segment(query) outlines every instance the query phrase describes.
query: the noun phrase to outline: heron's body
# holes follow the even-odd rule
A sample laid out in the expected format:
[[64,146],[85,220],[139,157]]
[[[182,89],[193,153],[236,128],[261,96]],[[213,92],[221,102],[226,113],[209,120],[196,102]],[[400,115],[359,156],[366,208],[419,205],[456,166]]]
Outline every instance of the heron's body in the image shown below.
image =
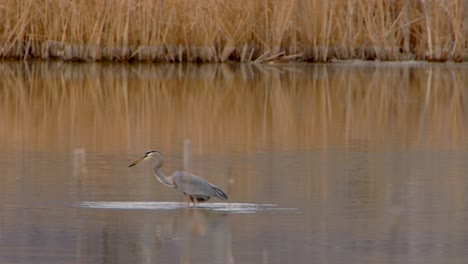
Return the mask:
[[223,200],[227,200],[228,198],[226,194],[218,187],[198,176],[184,171],[177,171],[167,178],[160,170],[160,169],[164,163],[164,158],[160,152],[151,150],[145,153],[143,157],[129,165],[129,168],[148,158],[156,158],[157,160],[153,167],[154,174],[158,181],[165,185],[173,188],[182,193],[187,197],[188,201],[193,203],[194,205],[199,202],[203,202],[208,200],[212,197],[216,197]]

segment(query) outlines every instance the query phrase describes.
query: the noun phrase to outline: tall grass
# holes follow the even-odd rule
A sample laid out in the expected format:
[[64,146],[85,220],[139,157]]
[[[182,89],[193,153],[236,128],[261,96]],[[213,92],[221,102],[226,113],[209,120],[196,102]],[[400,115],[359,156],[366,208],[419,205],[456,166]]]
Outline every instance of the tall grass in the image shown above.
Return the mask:
[[0,2],[0,57],[23,59],[33,58],[73,60],[160,61],[218,62],[231,60],[236,61],[263,62],[278,60],[324,61],[347,59],[394,60],[468,61],[468,3],[464,0],[350,0],[334,1],[312,0],[232,0],[115,0],[111,1],[93,0],[68,1],[64,0],[5,0]]

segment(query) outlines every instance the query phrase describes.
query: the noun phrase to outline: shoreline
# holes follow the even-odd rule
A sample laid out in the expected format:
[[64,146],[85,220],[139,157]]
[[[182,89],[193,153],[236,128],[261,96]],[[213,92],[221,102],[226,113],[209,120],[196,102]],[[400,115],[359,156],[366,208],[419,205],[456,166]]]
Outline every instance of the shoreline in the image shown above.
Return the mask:
[[[238,62],[254,63],[287,62],[324,63],[346,61],[365,61],[398,62],[412,61],[425,62],[468,62],[468,50],[454,61],[447,58],[418,58],[416,54],[405,54],[394,52],[390,48],[380,47],[368,47],[356,48],[355,53],[363,56],[344,56],[339,47],[319,47],[311,51],[294,54],[288,54],[281,52],[274,54],[269,50],[260,52],[259,48],[245,46],[241,50],[231,47],[227,53],[225,48],[220,52],[214,47],[202,47],[178,45],[164,45],[153,47],[146,46],[106,47],[95,45],[78,45],[64,44],[57,42],[48,41],[44,43],[33,45],[21,45],[7,51],[0,49],[0,59],[26,60],[30,59],[95,62],[147,62],[166,63],[170,62],[203,63]],[[324,56],[327,60],[321,60]]]

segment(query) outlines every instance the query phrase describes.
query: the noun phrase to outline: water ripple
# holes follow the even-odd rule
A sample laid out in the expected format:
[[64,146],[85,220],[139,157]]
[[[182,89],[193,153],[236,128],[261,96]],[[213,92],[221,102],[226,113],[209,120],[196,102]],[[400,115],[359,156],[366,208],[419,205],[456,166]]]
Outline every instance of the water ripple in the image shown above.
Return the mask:
[[[188,208],[188,204],[184,202],[122,202],[118,201],[114,202],[96,201],[85,201],[80,204],[80,207],[98,209],[110,209],[133,210],[174,210]],[[197,205],[196,209],[207,209],[217,211],[239,213],[253,213],[261,211],[282,211],[286,210],[291,211],[296,211],[298,208],[281,208],[276,204],[264,204],[242,203],[205,203]]]

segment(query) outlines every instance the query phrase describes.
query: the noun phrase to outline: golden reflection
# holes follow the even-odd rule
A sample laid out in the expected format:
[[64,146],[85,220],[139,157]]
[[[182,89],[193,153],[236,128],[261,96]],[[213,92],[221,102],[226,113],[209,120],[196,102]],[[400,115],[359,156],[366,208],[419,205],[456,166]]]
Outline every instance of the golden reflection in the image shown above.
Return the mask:
[[[295,220],[288,215],[288,228],[278,224],[280,232],[297,231],[297,236],[328,243],[335,231],[343,235],[343,240],[372,239],[366,236],[372,233],[380,241],[408,241],[410,246],[418,234],[431,234],[442,242],[447,237],[460,235],[466,198],[466,162],[463,155],[444,153],[445,148],[467,152],[467,65],[432,64],[420,65],[376,64],[353,66],[343,64],[327,65],[262,65],[218,64],[214,65],[150,64],[125,65],[4,62],[0,64],[0,117],[3,123],[0,127],[0,149],[28,148],[50,154],[47,161],[38,162],[33,155],[19,155],[4,178],[2,192],[13,201],[22,197],[39,200],[41,193],[54,193],[49,199],[81,201],[85,199],[112,199],[145,200],[175,198],[162,194],[166,189],[147,173],[126,182],[130,173],[124,170],[132,157],[114,157],[103,159],[99,165],[86,157],[101,158],[97,153],[127,153],[134,156],[153,147],[169,154],[180,151],[184,144],[184,168],[197,174],[196,166],[204,167],[206,178],[219,177],[214,181],[227,189],[231,202],[266,202],[304,209],[304,213]],[[197,238],[215,235],[208,248],[219,247],[216,263],[233,262],[233,247],[237,234],[248,234],[252,237],[259,237],[271,231],[259,214],[253,218],[219,214],[190,208],[181,214],[168,212],[156,219],[152,211],[145,219],[133,212],[134,222],[116,221],[120,226],[104,226],[108,220],[97,223],[90,222],[89,232],[103,231],[95,241],[102,241],[103,253],[127,252],[129,240],[121,239],[117,230],[127,230],[127,223],[141,227],[140,246],[149,260],[161,258],[165,242],[173,242],[172,238],[189,237],[182,244],[181,260],[189,262],[195,254]],[[49,152],[73,153],[72,165],[73,187],[66,182],[69,168],[49,165],[61,156]],[[323,149],[304,155],[278,155],[276,150],[264,156],[256,155],[260,150],[273,148],[285,152],[299,153],[302,149]],[[89,258],[83,240],[88,238],[85,234],[77,245],[77,260]],[[6,226],[14,226],[25,218],[22,210],[9,221]],[[326,153],[336,145],[355,154]],[[45,215],[38,226],[57,225]],[[265,261],[277,255],[267,247],[263,254]],[[218,153],[229,153],[230,158],[212,159]],[[32,164],[31,169],[18,172],[23,167],[23,160]],[[409,155],[412,150],[425,149],[418,155]],[[433,150],[444,155],[431,155]],[[406,151],[391,151],[400,147]],[[425,221],[430,212],[431,221]]]
[[419,66],[395,66],[391,64],[382,66],[310,65],[293,65],[263,66],[220,64],[214,65],[149,64],[129,65],[44,63],[36,62],[27,64],[14,62],[0,64],[0,115],[5,125],[0,128],[3,148],[20,144],[39,149],[84,148],[88,150],[109,152],[118,150],[136,152],[154,145],[163,150],[182,145],[183,139],[191,139],[195,151],[201,151],[196,146],[203,144],[205,154],[215,150],[221,144],[233,147],[236,151],[249,152],[254,147],[274,146],[282,149],[314,148],[363,140],[372,148],[392,144],[401,144],[411,148],[425,147],[460,148],[466,144],[467,95],[468,79],[464,66],[456,67],[435,65]]
[[[274,65],[224,64],[207,65],[189,64],[70,64],[34,62],[26,63],[0,63],[0,117],[4,124],[0,129],[1,149],[25,148],[50,152],[71,153],[76,149],[82,149],[89,153],[139,153],[154,147],[170,155],[181,151],[184,142],[189,139],[194,157],[207,157],[224,153],[235,153],[240,157],[248,157],[261,150],[274,148],[286,152],[295,152],[302,149],[329,149],[334,146],[344,146],[350,150],[357,147],[372,150],[400,147],[410,149],[466,149],[468,77],[465,64],[449,65],[432,64],[422,65],[375,64],[353,66],[344,64],[326,65]],[[205,163],[202,171],[189,170],[216,182],[236,199],[259,199],[258,186],[281,184],[284,194],[299,192],[309,196],[318,195],[325,200],[330,194],[331,184],[324,169],[334,166],[324,153],[318,171],[320,178],[304,177],[302,184],[278,182],[273,178],[245,175],[244,171],[252,171],[248,164],[225,163],[222,168]],[[274,163],[266,165],[257,159],[257,166],[265,166],[267,174],[290,174],[292,168]],[[225,181],[211,177],[224,175]],[[370,196],[380,193],[374,189]]]

